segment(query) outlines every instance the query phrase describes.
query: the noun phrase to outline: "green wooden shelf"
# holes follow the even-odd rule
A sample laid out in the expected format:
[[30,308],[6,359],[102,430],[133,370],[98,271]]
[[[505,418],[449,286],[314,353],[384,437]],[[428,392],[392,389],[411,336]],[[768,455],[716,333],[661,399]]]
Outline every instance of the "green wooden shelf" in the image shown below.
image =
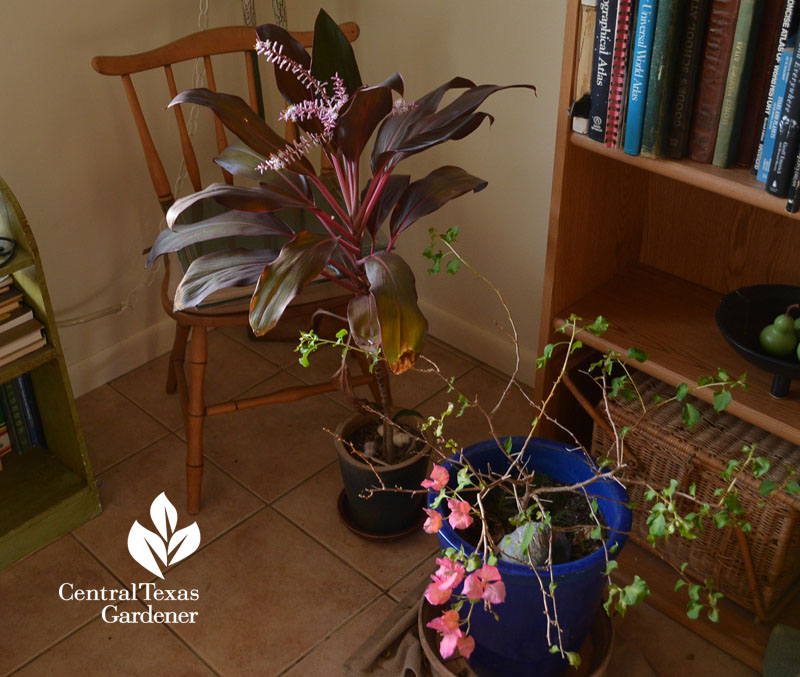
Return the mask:
[[67,533],[98,514],[101,508],[78,417],[37,246],[29,225],[15,197],[0,177],[0,235],[12,238],[18,243],[14,258],[0,269],[0,276],[12,275],[15,286],[23,292],[25,301],[44,325],[46,345],[0,368],[0,384],[26,373],[30,374],[47,446],[19,454],[13,451],[3,456],[0,474],[0,570],[5,569],[21,558]]

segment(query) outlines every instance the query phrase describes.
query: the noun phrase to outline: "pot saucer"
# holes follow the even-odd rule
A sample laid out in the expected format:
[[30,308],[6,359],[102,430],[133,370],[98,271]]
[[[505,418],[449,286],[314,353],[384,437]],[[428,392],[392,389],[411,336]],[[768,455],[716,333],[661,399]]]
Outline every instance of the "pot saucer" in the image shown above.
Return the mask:
[[420,511],[420,518],[410,526],[399,531],[387,533],[371,532],[364,529],[355,524],[350,515],[346,492],[342,488],[337,501],[337,507],[340,517],[345,525],[353,532],[363,538],[378,541],[389,541],[401,538],[416,532],[420,529],[426,518],[425,512]]

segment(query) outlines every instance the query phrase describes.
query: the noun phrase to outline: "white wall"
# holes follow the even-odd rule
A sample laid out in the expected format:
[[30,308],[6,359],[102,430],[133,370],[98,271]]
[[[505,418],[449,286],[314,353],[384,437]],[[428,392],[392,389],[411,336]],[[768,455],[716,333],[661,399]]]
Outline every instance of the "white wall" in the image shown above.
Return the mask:
[[[464,255],[498,284],[514,309],[527,351],[535,353],[550,187],[564,13],[562,1],[516,0],[488,3],[477,0],[334,0],[324,4],[336,20],[355,19],[363,29],[356,48],[365,81],[377,81],[396,69],[403,72],[411,99],[457,74],[482,82],[536,84],[539,97],[523,91],[501,92],[484,105],[498,120],[462,141],[449,144],[408,162],[417,175],[443,164],[455,164],[490,181],[481,194],[466,196],[414,227],[402,248],[417,272],[420,294],[434,334],[504,369],[509,365],[502,357],[503,348],[485,336],[496,315],[488,298],[462,273],[456,279],[428,278],[422,256],[428,226],[460,225]],[[142,279],[144,258],[139,253],[153,241],[161,218],[119,79],[100,76],[89,65],[96,54],[124,54],[153,47],[197,29],[198,0],[165,0],[50,2],[39,0],[4,0],[0,36],[3,47],[0,172],[24,208],[38,243],[57,319],[63,320],[119,304]],[[132,311],[60,330],[75,392],[82,393],[169,349],[172,327],[158,305],[156,283],[139,293]],[[242,22],[240,3],[229,0],[209,0],[208,27]],[[289,0],[290,29],[311,27],[318,4]],[[144,96],[149,102],[166,104],[165,86],[160,81]],[[272,20],[271,1],[255,0],[259,22]]]

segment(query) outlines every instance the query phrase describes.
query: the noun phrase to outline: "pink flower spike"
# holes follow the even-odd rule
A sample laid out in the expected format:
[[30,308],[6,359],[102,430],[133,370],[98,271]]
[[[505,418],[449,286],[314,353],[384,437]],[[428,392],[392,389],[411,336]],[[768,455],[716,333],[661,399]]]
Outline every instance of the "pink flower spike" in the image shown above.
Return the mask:
[[442,514],[435,510],[426,508],[424,509],[428,516],[423,525],[423,529],[426,533],[433,534],[437,533],[441,528],[443,521]]
[[455,529],[464,529],[472,525],[473,519],[470,515],[471,507],[468,501],[455,499],[448,499],[448,506],[451,512],[448,521],[451,527]]
[[482,598],[484,591],[484,586],[481,580],[480,580],[478,572],[472,573],[465,579],[463,589],[463,594],[467,596],[470,600],[475,601],[479,600]]
[[426,479],[421,482],[421,484],[424,488],[431,489],[435,491],[441,491],[446,485],[449,480],[449,473],[444,467],[434,464],[430,475],[430,479]]
[[457,647],[460,653],[465,659],[469,659],[469,658],[475,647],[475,641],[472,637],[468,636],[463,636],[457,640]]

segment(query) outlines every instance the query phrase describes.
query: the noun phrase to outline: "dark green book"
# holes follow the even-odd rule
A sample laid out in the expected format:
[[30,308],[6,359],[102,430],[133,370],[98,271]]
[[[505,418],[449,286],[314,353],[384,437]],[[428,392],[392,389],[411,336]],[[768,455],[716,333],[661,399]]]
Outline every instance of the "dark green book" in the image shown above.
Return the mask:
[[671,95],[673,76],[675,72],[680,40],[679,32],[683,22],[683,16],[686,8],[687,0],[660,0],[658,7],[645,108],[641,150],[640,155],[647,157],[659,157],[663,155],[667,136],[669,132]]
[[23,407],[16,390],[13,381],[4,383],[0,387],[0,397],[2,397],[2,403],[8,417],[7,425],[13,439],[17,440],[16,452],[21,454],[30,450],[33,446],[26,422]]
[[741,0],[736,25],[722,106],[712,162],[715,167],[726,168],[732,165],[738,154],[738,146],[749,84],[757,44],[764,4],[763,0]]

